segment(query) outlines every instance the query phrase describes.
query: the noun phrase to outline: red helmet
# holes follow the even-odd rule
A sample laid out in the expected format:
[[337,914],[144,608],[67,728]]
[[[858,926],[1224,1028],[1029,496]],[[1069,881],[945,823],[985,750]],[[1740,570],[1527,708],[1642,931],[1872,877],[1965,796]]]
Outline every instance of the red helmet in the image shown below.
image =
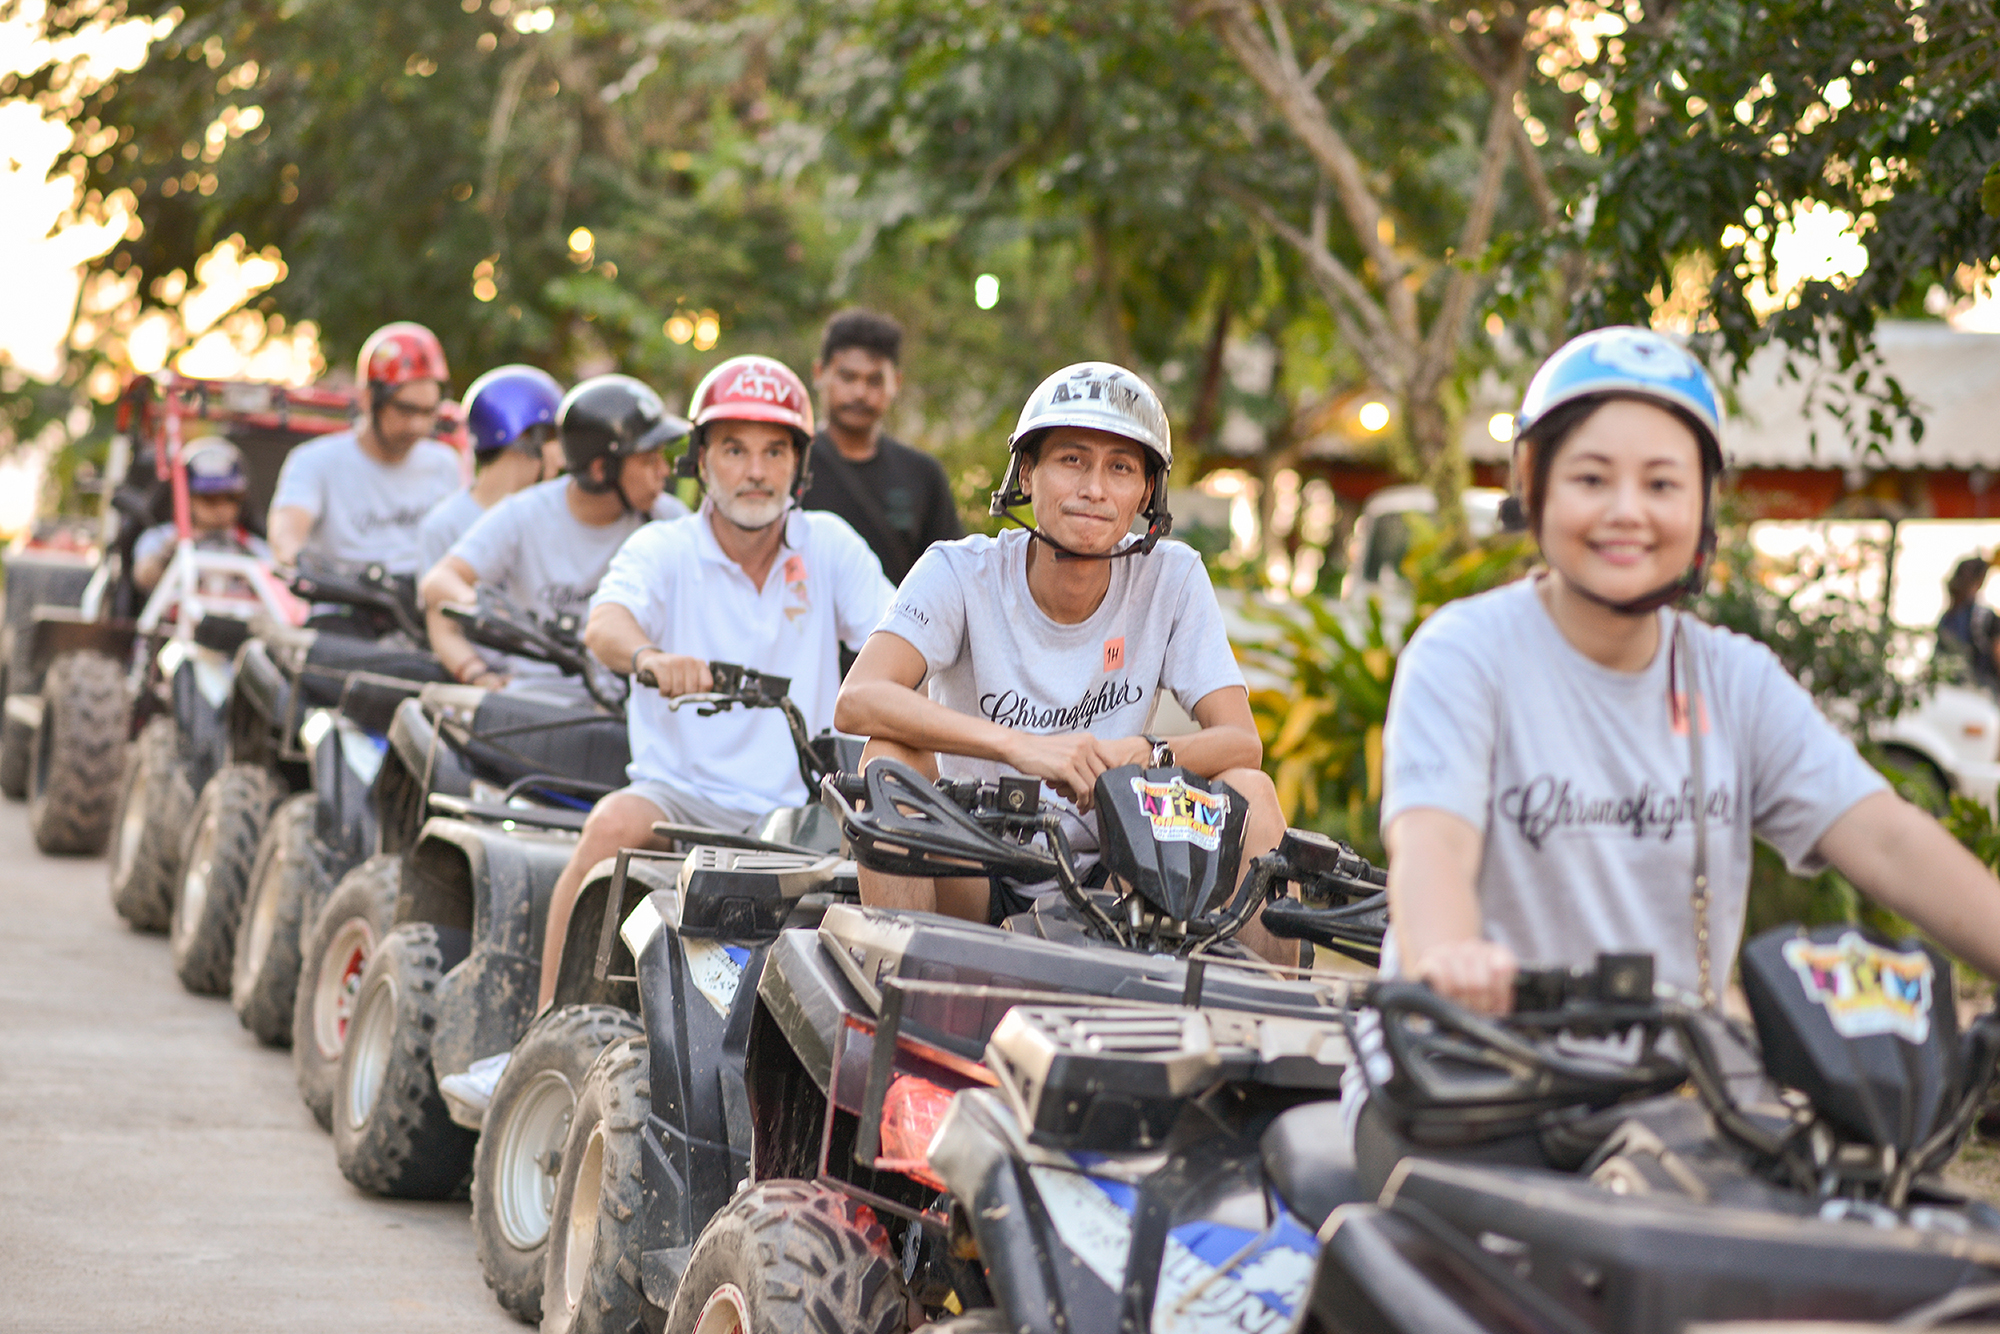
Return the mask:
[[792,435],[799,456],[791,493],[796,502],[809,485],[810,444],[815,430],[811,399],[801,378],[777,359],[758,355],[742,355],[725,360],[705,375],[695,390],[690,411],[693,427],[689,448],[676,468],[681,476],[698,477],[698,456],[705,441],[708,423],[721,420],[766,421],[786,427]]
[[754,355],[732,357],[712,369],[700,382],[693,396],[691,416],[698,445],[708,422],[719,420],[747,420],[778,423],[790,429],[801,447],[809,443],[815,430],[811,400],[803,381],[784,364],[772,358]]
[[401,385],[420,380],[434,380],[442,389],[449,384],[449,373],[444,353],[437,337],[427,328],[414,322],[398,321],[379,328],[363,344],[357,364],[357,382],[368,387],[377,400]]

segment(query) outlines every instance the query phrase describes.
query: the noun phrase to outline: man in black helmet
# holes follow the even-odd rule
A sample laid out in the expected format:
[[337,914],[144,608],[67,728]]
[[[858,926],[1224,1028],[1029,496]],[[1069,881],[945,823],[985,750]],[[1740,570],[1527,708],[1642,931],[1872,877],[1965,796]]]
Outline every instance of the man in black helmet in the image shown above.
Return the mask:
[[487,584],[514,606],[546,620],[565,614],[581,616],[611,560],[627,538],[650,519],[673,519],[689,513],[677,498],[664,492],[670,466],[664,451],[687,436],[690,424],[666,412],[656,392],[630,376],[604,375],[582,382],[562,400],[558,428],[570,475],[533,486],[501,501],[479,519],[425,576],[421,587],[433,651],[459,681],[496,687],[510,680],[555,684],[560,676],[551,664],[516,658],[496,666],[478,651],[443,612],[444,606],[473,604],[478,584]]

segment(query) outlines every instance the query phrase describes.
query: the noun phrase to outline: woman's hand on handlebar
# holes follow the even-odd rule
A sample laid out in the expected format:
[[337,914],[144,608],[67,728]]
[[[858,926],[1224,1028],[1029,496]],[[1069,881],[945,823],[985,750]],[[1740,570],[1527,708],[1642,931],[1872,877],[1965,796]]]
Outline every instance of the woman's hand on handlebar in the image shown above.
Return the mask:
[[1450,1001],[1482,1014],[1503,1015],[1512,1011],[1518,963],[1509,947],[1482,938],[1448,942],[1431,947],[1411,967],[1408,974]]
[[[644,649],[633,663],[634,674],[642,683],[654,686],[662,697],[673,697],[713,690],[713,679],[706,661],[695,657],[671,654],[659,649]],[[649,683],[644,680],[648,675],[653,679]]]

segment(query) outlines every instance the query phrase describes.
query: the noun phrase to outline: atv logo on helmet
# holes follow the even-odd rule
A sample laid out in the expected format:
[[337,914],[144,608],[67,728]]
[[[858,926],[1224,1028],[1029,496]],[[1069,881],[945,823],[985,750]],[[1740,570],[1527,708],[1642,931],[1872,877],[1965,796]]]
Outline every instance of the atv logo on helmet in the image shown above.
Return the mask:
[[1156,842],[1187,842],[1212,852],[1219,847],[1221,831],[1228,812],[1227,795],[1190,789],[1178,775],[1166,783],[1150,782],[1142,776],[1133,776],[1131,785],[1152,828],[1153,836]]
[[1081,382],[1073,384],[1058,384],[1051,395],[1050,404],[1057,404],[1078,401],[1091,401],[1102,402],[1128,418],[1144,421],[1144,415],[1141,411],[1141,394],[1139,390],[1114,380],[1086,378],[1089,372],[1082,372],[1074,379]]
[[765,364],[752,363],[741,369],[730,387],[717,396],[724,399],[758,399],[785,407],[795,407],[794,396],[790,384]]
[[1837,1033],[1848,1038],[1890,1033],[1916,1045],[1928,1041],[1932,1003],[1933,964],[1925,951],[1898,952],[1865,941],[1858,933],[1849,931],[1829,946],[1803,938],[1786,941],[1781,954],[1797,975],[1807,997],[1823,1005]]

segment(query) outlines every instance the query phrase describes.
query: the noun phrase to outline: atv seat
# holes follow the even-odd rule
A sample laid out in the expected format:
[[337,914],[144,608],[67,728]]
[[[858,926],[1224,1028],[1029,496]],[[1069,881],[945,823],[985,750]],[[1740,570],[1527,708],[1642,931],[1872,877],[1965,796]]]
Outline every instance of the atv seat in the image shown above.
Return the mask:
[[533,775],[552,775],[606,793],[625,785],[630,753],[625,719],[596,710],[496,692],[487,694],[478,705],[462,752],[481,774],[505,785]]
[[550,807],[519,807],[497,803],[483,802],[434,792],[428,799],[431,810],[439,814],[481,823],[510,823],[520,827],[551,831],[581,832],[587,817],[587,812]]
[[334,707],[340,704],[347,677],[356,671],[417,682],[445,681],[451,679],[437,659],[427,652],[347,636],[322,634],[315,636],[306,653],[300,676],[303,703],[307,707]]
[[1260,1140],[1261,1157],[1268,1177],[1285,1203],[1309,1226],[1317,1230],[1334,1209],[1344,1204],[1373,1201],[1358,1179],[1351,1137],[1342,1123],[1342,1103],[1335,1101],[1306,1103],[1287,1110],[1275,1118]]

